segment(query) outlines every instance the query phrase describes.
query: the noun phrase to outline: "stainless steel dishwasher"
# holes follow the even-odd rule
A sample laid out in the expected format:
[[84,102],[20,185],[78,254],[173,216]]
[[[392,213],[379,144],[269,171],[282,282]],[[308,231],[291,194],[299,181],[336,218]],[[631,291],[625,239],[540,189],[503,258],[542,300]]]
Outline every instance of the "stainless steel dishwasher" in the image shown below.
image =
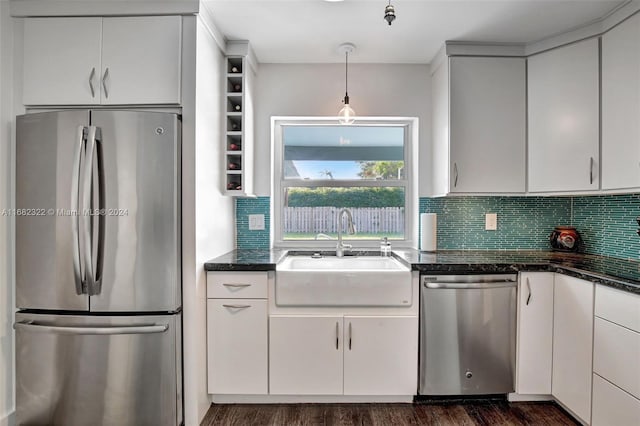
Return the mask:
[[420,372],[419,395],[466,395],[505,394],[514,391],[516,336],[516,304],[517,274],[494,274],[490,275],[426,275],[421,277],[420,318]]

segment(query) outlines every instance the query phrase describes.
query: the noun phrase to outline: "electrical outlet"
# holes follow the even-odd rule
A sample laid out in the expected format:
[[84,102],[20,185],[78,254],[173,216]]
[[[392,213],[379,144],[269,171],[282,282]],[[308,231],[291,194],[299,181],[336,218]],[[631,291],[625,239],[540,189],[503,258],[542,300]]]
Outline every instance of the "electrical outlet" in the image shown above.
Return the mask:
[[495,213],[486,213],[485,218],[485,230],[497,230],[497,214]]
[[264,214],[251,214],[253,215],[248,215],[249,223],[249,230],[264,230],[265,228],[265,223]]

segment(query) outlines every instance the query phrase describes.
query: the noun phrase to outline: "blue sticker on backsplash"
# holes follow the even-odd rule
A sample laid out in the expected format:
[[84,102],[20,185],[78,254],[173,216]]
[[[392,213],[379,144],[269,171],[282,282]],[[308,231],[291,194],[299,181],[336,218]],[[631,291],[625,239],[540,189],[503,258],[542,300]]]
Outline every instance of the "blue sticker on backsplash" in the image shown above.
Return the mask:
[[[419,213],[430,212],[438,214],[438,249],[445,250],[545,250],[550,248],[548,238],[555,226],[574,225],[580,233],[587,253],[605,255],[619,258],[640,260],[640,238],[637,234],[638,225],[635,220],[640,214],[640,194],[568,197],[508,197],[470,196],[439,198],[420,198]],[[268,249],[270,245],[270,197],[238,198],[236,204],[237,248],[246,249]],[[266,229],[262,231],[249,231],[248,226],[248,214],[264,214]],[[485,231],[485,213],[497,213],[497,231]]]

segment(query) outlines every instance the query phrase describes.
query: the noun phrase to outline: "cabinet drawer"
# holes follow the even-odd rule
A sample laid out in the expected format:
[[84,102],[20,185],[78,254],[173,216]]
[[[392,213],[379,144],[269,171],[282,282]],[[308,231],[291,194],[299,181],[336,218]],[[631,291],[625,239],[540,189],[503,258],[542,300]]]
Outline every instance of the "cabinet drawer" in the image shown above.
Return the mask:
[[592,426],[637,426],[640,418],[640,400],[637,399],[613,385],[596,374],[593,374],[593,399]]
[[640,295],[635,294],[618,290],[600,285],[596,285],[595,308],[595,315],[638,332],[640,332]]
[[209,299],[207,303],[207,354],[208,376],[208,393],[213,394],[266,394],[268,390],[268,353],[267,300],[246,299],[239,301],[235,299]]
[[599,318],[595,318],[594,337],[594,372],[638,398],[640,398],[640,356],[640,333],[636,332]]
[[268,289],[267,282],[267,272],[207,272],[207,297],[210,298],[267,298]]

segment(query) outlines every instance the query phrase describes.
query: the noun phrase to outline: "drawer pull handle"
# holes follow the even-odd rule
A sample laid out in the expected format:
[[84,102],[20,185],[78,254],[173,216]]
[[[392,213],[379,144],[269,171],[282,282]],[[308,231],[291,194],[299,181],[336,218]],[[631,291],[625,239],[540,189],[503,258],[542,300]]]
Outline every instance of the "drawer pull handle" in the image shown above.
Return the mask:
[[226,287],[237,288],[242,288],[251,286],[251,284],[233,284],[225,283],[222,285]]
[[227,308],[236,309],[244,309],[249,308],[252,306],[250,305],[239,305],[223,304],[223,307]]

